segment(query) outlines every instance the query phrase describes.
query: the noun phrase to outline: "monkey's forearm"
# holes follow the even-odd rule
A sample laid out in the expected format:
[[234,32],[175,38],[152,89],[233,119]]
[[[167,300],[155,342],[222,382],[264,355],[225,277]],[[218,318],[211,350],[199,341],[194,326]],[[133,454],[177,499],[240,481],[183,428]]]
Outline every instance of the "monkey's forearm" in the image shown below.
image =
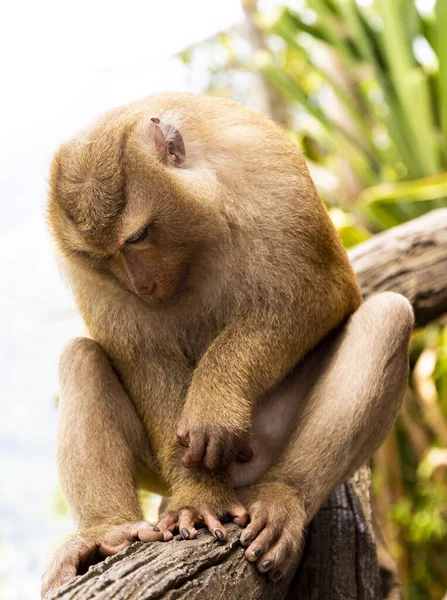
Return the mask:
[[221,422],[250,420],[253,402],[281,381],[304,355],[356,308],[356,304],[335,293],[331,296],[310,298],[286,307],[280,305],[265,311],[254,311],[238,316],[218,336],[202,358],[193,376],[186,400],[187,410],[192,416],[199,412],[213,418],[219,418]]
[[[302,308],[295,303],[262,310],[253,310],[237,316],[217,337],[202,358],[193,376],[187,395],[177,434],[180,441],[188,447],[182,459],[183,467],[196,467],[202,464],[209,469],[215,470],[227,467],[242,453],[246,452],[251,428],[254,403],[283,379],[308,350],[343,319],[347,310],[346,306],[337,306],[337,295],[333,295],[331,306],[320,306],[321,298],[302,304]],[[314,314],[320,310],[320,318],[316,319]]]

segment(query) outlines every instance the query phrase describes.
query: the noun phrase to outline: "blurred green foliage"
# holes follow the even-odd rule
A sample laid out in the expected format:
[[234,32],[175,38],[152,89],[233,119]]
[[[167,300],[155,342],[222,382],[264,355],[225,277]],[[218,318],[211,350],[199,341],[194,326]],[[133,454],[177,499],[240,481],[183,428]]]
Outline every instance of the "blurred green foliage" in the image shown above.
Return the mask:
[[[439,206],[447,206],[447,2],[438,0],[434,13],[421,14],[413,0],[378,0],[361,5],[352,0],[308,0],[299,12],[284,6],[276,17],[262,24],[283,41],[282,51],[263,56],[260,68],[274,86],[281,90],[293,105],[298,105],[317,121],[317,143],[322,147],[321,160],[331,168],[340,163],[339,155],[346,157],[356,189],[345,189],[343,205],[345,220],[338,215],[339,229],[346,246],[361,240],[365,229],[375,232],[398,224]],[[415,336],[412,354],[412,366],[429,362],[428,368],[413,369],[411,401],[407,402],[406,417],[398,422],[396,433],[398,456],[388,453],[387,460],[377,462],[376,469],[388,467],[392,473],[377,473],[375,490],[380,517],[391,522],[384,524],[388,540],[397,559],[404,590],[410,599],[442,598],[447,588],[447,460],[445,428],[447,421],[447,327],[433,326]],[[435,415],[429,415],[433,401],[439,404]],[[329,198],[330,204],[337,206],[340,211],[340,201]],[[396,489],[388,491],[383,486],[394,486],[397,473]]]
[[[310,0],[283,4],[273,15],[260,12],[256,0],[242,0],[247,23],[184,52],[183,60],[207,65],[210,93],[227,95],[267,111],[289,129],[291,137],[301,146],[312,175],[347,248],[378,232],[399,224],[440,206],[447,206],[447,0]],[[374,460],[374,489],[378,515],[397,564],[405,597],[415,600],[425,599],[440,600],[447,591],[447,328],[445,321],[415,332],[410,355],[412,369],[405,407],[395,429]],[[254,99],[260,95],[271,100],[257,105]]]

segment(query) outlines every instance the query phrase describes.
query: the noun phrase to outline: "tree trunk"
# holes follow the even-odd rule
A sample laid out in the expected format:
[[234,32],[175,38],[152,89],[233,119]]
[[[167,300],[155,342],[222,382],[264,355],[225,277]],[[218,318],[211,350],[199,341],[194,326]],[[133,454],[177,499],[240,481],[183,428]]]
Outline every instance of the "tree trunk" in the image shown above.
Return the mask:
[[[297,571],[279,583],[271,583],[244,559],[244,551],[238,541],[239,527],[228,525],[228,543],[219,544],[202,529],[197,540],[183,541],[177,536],[172,542],[150,544],[136,543],[126,550],[90,568],[88,572],[53,593],[50,598],[68,600],[186,599],[217,600],[374,600],[383,598],[392,591],[380,573],[372,524],[369,469],[363,466],[350,481],[342,484],[332,493],[309,525],[302,561]],[[447,209],[441,209],[379,235],[349,251],[349,255],[360,281],[365,298],[379,291],[392,290],[404,294],[413,304],[418,325],[423,325],[447,311]]]

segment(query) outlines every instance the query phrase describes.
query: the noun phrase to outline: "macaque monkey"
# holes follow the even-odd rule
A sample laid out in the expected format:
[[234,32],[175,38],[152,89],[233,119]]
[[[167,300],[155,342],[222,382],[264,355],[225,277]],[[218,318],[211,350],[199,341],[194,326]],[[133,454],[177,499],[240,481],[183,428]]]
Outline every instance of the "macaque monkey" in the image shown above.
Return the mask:
[[[407,348],[413,321],[411,306],[401,295],[380,293],[361,306],[361,293],[344,249],[311,180],[302,156],[285,132],[261,114],[227,100],[184,93],[166,93],[111,111],[91,128],[60,147],[51,166],[48,218],[62,266],[91,337],[73,340],[62,354],[60,365],[60,412],[58,442],[59,476],[79,533],[60,546],[44,577],[43,594],[76,576],[83,564],[115,553],[136,541],[168,541],[177,530],[185,540],[197,537],[197,526],[204,524],[219,543],[226,540],[225,519],[245,527],[240,538],[247,559],[276,581],[299,561],[305,527],[333,487],[359,467],[383,441],[399,409],[408,370]],[[145,522],[137,493],[142,487],[164,495],[166,505],[156,526]]]

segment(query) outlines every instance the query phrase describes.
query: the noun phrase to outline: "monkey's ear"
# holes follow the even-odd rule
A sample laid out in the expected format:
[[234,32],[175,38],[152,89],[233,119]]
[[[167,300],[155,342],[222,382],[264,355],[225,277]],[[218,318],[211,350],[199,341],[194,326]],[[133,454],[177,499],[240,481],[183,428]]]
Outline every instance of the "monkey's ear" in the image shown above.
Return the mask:
[[178,166],[184,162],[186,154],[183,139],[178,129],[171,125],[161,122],[159,118],[154,117],[150,119],[155,125],[154,138],[155,146],[160,160],[165,164]]

